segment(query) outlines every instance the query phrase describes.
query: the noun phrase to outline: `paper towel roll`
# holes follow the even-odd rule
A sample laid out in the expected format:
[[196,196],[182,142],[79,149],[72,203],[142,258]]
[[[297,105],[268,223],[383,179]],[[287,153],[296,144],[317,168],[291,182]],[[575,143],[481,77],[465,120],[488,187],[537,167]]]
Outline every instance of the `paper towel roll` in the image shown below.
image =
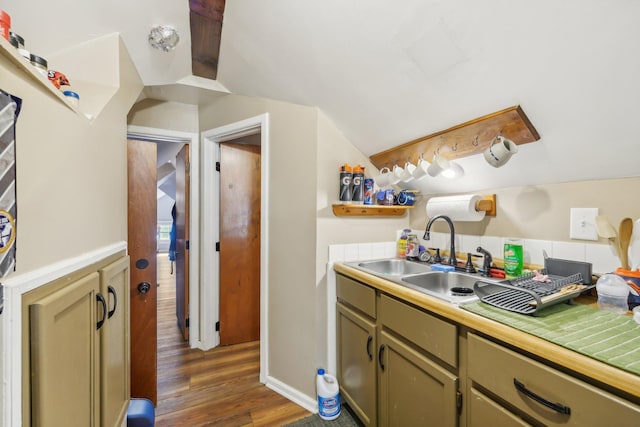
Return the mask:
[[435,197],[428,200],[426,207],[426,212],[429,217],[433,217],[439,215],[446,215],[453,221],[481,221],[485,215],[485,211],[476,211],[476,204],[479,200],[483,200],[481,195],[461,195],[459,196]]

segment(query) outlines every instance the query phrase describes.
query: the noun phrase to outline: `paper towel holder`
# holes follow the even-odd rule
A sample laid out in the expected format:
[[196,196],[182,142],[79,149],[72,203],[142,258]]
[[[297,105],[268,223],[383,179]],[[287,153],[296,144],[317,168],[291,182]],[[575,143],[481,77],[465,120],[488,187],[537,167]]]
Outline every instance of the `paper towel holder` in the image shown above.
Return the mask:
[[489,195],[483,195],[481,199],[476,202],[475,207],[476,211],[480,212],[481,211],[485,211],[485,216],[496,217],[496,194],[491,194]]

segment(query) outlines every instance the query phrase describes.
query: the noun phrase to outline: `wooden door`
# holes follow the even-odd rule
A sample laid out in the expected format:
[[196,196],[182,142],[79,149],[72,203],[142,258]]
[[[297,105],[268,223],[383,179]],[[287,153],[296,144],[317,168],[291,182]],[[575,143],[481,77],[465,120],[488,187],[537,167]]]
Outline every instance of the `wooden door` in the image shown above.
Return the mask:
[[156,239],[157,209],[157,147],[155,143],[135,140],[128,140],[128,246],[130,258],[130,308],[131,396],[146,398],[157,404],[157,284]]
[[234,143],[222,143],[220,147],[221,164],[220,169],[220,344],[227,345],[260,339],[260,206],[261,202],[260,185],[261,170],[260,165],[260,146]]
[[185,340],[189,338],[188,322],[189,310],[189,208],[190,175],[189,145],[185,144],[176,157],[176,257],[175,261],[176,269],[176,313],[178,326]]
[[98,371],[99,338],[98,319],[103,320],[106,316],[103,308],[97,309],[98,301],[105,301],[99,293],[99,277],[97,272],[91,274],[40,300],[29,306],[31,333],[31,364],[32,398],[31,425],[45,427],[49,426],[90,427],[99,425],[99,378]]

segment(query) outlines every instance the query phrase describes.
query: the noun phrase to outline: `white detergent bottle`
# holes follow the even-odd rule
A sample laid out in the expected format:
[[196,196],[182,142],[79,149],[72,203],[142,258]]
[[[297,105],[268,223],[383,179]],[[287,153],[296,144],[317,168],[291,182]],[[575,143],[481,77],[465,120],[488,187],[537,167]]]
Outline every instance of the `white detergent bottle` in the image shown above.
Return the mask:
[[325,420],[334,420],[340,415],[341,409],[338,380],[333,376],[325,373],[324,369],[320,368],[317,372],[317,377],[316,381],[317,385],[317,390],[319,414],[320,417]]

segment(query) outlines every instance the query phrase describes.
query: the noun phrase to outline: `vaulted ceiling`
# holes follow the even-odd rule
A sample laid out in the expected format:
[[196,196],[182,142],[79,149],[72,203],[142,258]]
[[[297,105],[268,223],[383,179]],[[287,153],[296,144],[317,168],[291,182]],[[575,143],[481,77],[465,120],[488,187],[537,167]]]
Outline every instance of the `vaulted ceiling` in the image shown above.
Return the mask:
[[[187,102],[225,91],[315,106],[322,110],[366,156],[513,105],[521,105],[542,138],[538,142],[521,146],[520,152],[504,168],[489,170],[479,155],[461,160],[468,176],[456,182],[432,181],[434,191],[460,191],[477,186],[513,185],[638,175],[636,124],[640,111],[640,58],[638,52],[640,2],[629,0],[604,1],[598,0],[542,0],[534,2],[519,0],[350,0],[301,1],[297,0],[235,0],[226,2],[189,0],[114,0],[107,2],[60,0],[53,5],[43,0],[21,1],[6,1],[2,7],[13,15],[12,28],[26,39],[26,48],[45,57],[56,51],[111,32],[120,33],[151,96]],[[182,38],[176,49],[167,53],[151,49],[146,41],[151,26],[174,25]],[[202,58],[191,42],[200,36],[205,53],[216,42],[209,32],[219,20],[224,9],[219,57]],[[216,68],[216,75],[192,70],[192,59],[206,68]],[[202,19],[207,23],[192,37],[190,26]]]

